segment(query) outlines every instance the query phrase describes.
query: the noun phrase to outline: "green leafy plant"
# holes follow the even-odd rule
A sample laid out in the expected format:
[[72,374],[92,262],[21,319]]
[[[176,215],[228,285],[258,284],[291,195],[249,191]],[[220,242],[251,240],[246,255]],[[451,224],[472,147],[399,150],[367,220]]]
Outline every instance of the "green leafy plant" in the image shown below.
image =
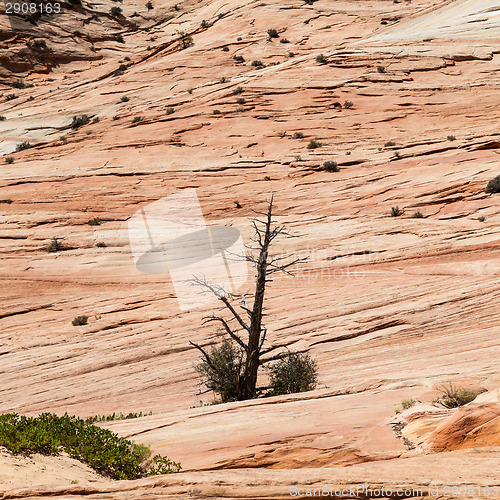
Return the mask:
[[123,36],[121,34],[118,34],[114,35],[115,42],[116,41],[120,43],[125,43]]
[[221,111],[217,109],[214,109],[212,113],[212,114],[217,115],[221,114]]
[[75,317],[72,321],[72,325],[75,326],[83,326],[87,324],[88,320],[88,316],[84,315],[83,315]]
[[147,475],[175,473],[181,470],[181,464],[170,461],[168,458],[157,455],[151,460],[147,460],[152,453],[146,446],[134,443],[117,435],[109,430],[101,428],[74,416],[65,415],[61,417],[50,413],[43,413],[36,417],[21,416],[15,413],[0,414],[0,445],[5,447],[15,454],[41,453],[48,455],[56,455],[63,451],[71,457],[79,460],[87,464],[95,470],[113,479],[135,479]]
[[346,109],[351,109],[353,106],[353,102],[348,100],[347,99],[344,103],[343,107]]
[[317,384],[317,363],[307,354],[292,352],[288,352],[280,359],[269,368],[270,388],[266,395],[272,396],[285,394],[289,394],[313,390]]
[[193,45],[193,37],[189,34],[183,31],[176,30],[176,34],[178,35],[178,40],[180,45],[182,49],[185,49]]
[[88,225],[93,226],[97,226],[102,224],[102,220],[98,217],[95,217],[87,222]]

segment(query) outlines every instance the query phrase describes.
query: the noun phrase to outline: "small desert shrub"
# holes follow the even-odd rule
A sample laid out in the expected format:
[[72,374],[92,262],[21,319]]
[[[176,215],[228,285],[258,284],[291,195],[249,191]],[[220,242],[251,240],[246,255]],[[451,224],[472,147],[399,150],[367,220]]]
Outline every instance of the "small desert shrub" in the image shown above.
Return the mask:
[[16,151],[19,152],[30,148],[33,147],[31,143],[26,141],[23,141],[16,146]]
[[115,36],[114,34],[114,39],[119,43],[125,43],[124,40],[123,36],[120,34],[116,34]]
[[290,41],[289,40],[285,38],[281,38],[280,41],[280,43],[286,44],[284,43],[290,43]]
[[6,117],[2,115],[0,115],[0,122],[7,120],[6,119]]
[[76,130],[81,127],[89,123],[90,119],[86,114],[79,116],[74,116],[72,122],[69,126],[74,130]]
[[393,206],[391,209],[391,216],[393,217],[397,217],[401,215],[402,213],[402,212],[398,206]]
[[73,319],[72,324],[74,326],[82,326],[87,324],[88,320],[88,316],[84,315],[80,315],[82,316],[78,316]]
[[22,80],[19,79],[12,82],[11,87],[14,88],[18,89],[22,89],[26,88],[26,86]]
[[18,95],[17,95],[13,93],[9,94],[7,94],[5,98],[7,100],[5,101],[10,101],[18,98]]
[[229,51],[229,48],[227,46],[223,46],[225,47],[222,47],[222,51],[227,52]]
[[243,88],[240,86],[236,87],[233,91],[233,95],[237,95],[242,93],[243,92]]
[[447,138],[448,141],[455,141],[456,139],[457,138],[453,135],[448,135]]
[[209,24],[206,20],[202,20],[200,27],[204,29],[208,27],[209,25]]
[[96,217],[87,222],[88,225],[93,226],[97,226],[102,224],[102,220],[100,218]]
[[485,221],[485,217],[484,216],[480,216],[479,218],[478,216],[478,221],[483,222]]
[[410,408],[416,404],[418,402],[411,398],[410,399],[406,399],[401,402],[401,406],[402,410],[405,410]]
[[110,10],[110,15],[114,17],[117,17],[122,15],[122,8],[118,6],[112,6]]
[[62,247],[62,246],[58,239],[56,238],[52,238],[50,243],[47,247],[47,251],[50,252],[55,252],[59,251]]
[[193,43],[193,39],[191,35],[182,31],[177,30],[179,31],[176,32],[179,38],[179,42],[180,46],[184,49],[189,47],[194,44]]
[[321,143],[314,140],[311,140],[307,146],[307,149],[315,149],[321,147],[322,145]]
[[465,405],[474,400],[477,396],[486,391],[483,389],[469,389],[453,387],[451,381],[448,386],[443,385],[441,389],[441,395],[433,401],[434,404],[438,404],[446,408],[453,408]]
[[320,55],[316,56],[316,62],[322,64],[326,64],[328,61],[328,59],[322,54],[318,54]]
[[180,463],[171,462],[168,458],[157,455],[150,460],[151,451],[146,446],[136,444],[119,436],[107,429],[100,428],[77,417],[65,415],[61,417],[51,413],[43,413],[36,417],[27,417],[12,413],[0,414],[0,445],[5,447],[15,454],[21,454],[40,453],[48,455],[56,455],[63,451],[73,458],[77,459],[87,464],[95,470],[114,479],[134,479],[149,475],[174,473],[179,471],[181,467]]
[[123,103],[129,102],[130,98],[126,96],[122,96],[120,100],[122,101],[120,102],[125,102]]
[[246,103],[246,100],[243,98],[238,98],[236,101],[236,103],[242,105]]
[[87,423],[92,424],[96,422],[112,421],[139,418],[145,416],[149,416],[153,414],[152,411],[143,413],[142,411],[140,412],[131,412],[127,414],[123,414],[120,412],[107,415],[97,415],[86,418],[85,421]]
[[105,248],[106,246],[107,245],[103,242],[97,242],[96,245],[96,247],[101,248]]
[[338,172],[339,170],[338,165],[336,161],[327,161],[323,163],[323,170],[324,170],[328,172]]
[[10,204],[14,202],[13,201],[12,199],[2,199],[1,201],[0,199],[0,203]]
[[499,175],[489,181],[486,188],[486,192],[489,193],[500,193],[500,175]]
[[154,7],[151,1],[148,1],[145,6],[146,6],[147,10],[149,11],[153,9],[154,9]]
[[270,39],[271,38],[279,38],[279,35],[277,30],[275,29],[269,29],[268,28],[267,33]]
[[353,102],[348,100],[347,99],[344,103],[343,107],[346,109],[351,109],[353,106]]
[[217,115],[221,114],[221,111],[217,109],[214,109],[212,113],[215,115]]
[[293,352],[289,352],[269,368],[270,388],[267,394],[269,396],[297,393],[313,390],[317,384],[317,366],[315,361],[307,354]]
[[221,402],[235,401],[239,399],[239,382],[244,370],[244,366],[243,358],[245,353],[232,342],[226,339],[220,345],[213,347],[209,355],[211,361],[210,366],[204,358],[195,368],[196,370],[204,380],[205,386],[219,396]]
[[262,67],[263,65],[262,61],[258,60],[254,60],[253,62],[252,60],[251,66],[256,67]]
[[133,124],[138,123],[142,121],[143,121],[144,118],[141,116],[137,116],[133,118],[132,122]]
[[171,108],[167,108],[166,113],[168,115],[173,114],[175,110],[173,109],[175,108],[169,107]]
[[120,118],[120,116],[118,115],[114,115],[112,119],[115,121],[119,120]]
[[301,132],[296,132],[293,134],[293,138],[296,139],[300,139],[304,138],[304,134]]
[[386,72],[386,68],[383,66],[377,66],[377,71],[380,73],[384,73]]
[[387,141],[384,145],[384,147],[391,147],[396,145],[396,143],[392,141]]
[[14,157],[9,156],[5,158],[5,162],[6,164],[10,164],[14,163]]
[[93,124],[95,124],[99,122],[100,121],[99,117],[95,117],[92,121]]
[[413,212],[412,218],[424,218],[424,217],[423,213],[419,210],[417,210],[414,214]]
[[243,56],[239,55],[235,55],[234,57],[233,55],[233,60],[238,63],[243,63],[245,60]]
[[37,49],[47,49],[48,47],[46,41],[42,39],[35,39],[32,43],[32,47],[33,47]]

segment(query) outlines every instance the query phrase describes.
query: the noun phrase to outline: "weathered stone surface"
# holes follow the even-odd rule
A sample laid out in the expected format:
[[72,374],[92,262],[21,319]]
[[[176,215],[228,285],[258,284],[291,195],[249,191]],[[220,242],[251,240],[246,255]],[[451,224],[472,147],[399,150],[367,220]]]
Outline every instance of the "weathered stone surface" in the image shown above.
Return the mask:
[[[327,478],[331,467],[347,465],[330,477],[402,484],[428,484],[434,479],[452,484],[493,484],[499,455],[497,448],[414,456],[426,442],[443,450],[497,444],[496,401],[490,398],[487,413],[471,405],[463,410],[437,413],[427,409],[400,431],[417,448],[411,451],[390,425],[396,407],[407,397],[431,402],[441,383],[474,384],[493,391],[500,387],[499,290],[500,259],[498,195],[484,193],[487,182],[499,173],[498,1],[319,1],[309,5],[294,0],[287,3],[180,2],[178,12],[170,2],[159,2],[149,14],[142,1],[123,4],[125,23],[118,23],[106,14],[114,3],[87,4],[83,11],[67,13],[24,34],[14,34],[6,17],[1,15],[0,81],[8,84],[19,78],[36,86],[17,90],[4,85],[0,96],[0,152],[15,159],[13,164],[1,164],[0,199],[13,202],[0,204],[0,295],[1,411],[70,413],[82,416],[152,410],[152,416],[104,425],[182,463],[190,474],[153,480],[171,485],[165,495],[188,495],[182,478],[216,498],[224,489],[214,478],[229,478],[228,495],[264,496],[268,479],[284,486],[271,494],[288,496],[290,483],[310,477]],[[239,227],[246,242],[252,234],[247,218],[274,192],[277,210],[296,238],[281,241],[275,251],[310,257],[293,276],[277,277],[269,287],[266,318],[270,342],[307,350],[318,360],[320,388],[307,394],[196,408],[211,396],[199,396],[193,364],[199,359],[188,340],[209,344],[218,340],[213,329],[198,325],[218,304],[180,313],[169,276],[141,274],[135,269],[128,244],[127,219],[142,206],[187,187],[196,188],[206,223]],[[29,37],[50,38],[51,58],[27,57]],[[282,470],[194,472],[205,468],[268,467]],[[194,45],[182,51],[178,46],[176,30],[193,34]],[[71,130],[73,116],[85,114],[100,121]],[[150,480],[142,480],[135,498],[154,498]],[[462,419],[471,413],[479,424],[462,436]],[[59,238],[64,248],[55,254],[45,251],[52,238]],[[276,28],[289,44],[267,39],[268,28]],[[72,327],[71,320],[82,313],[90,316],[87,326]],[[339,173],[320,171],[326,160],[338,161]],[[100,19],[82,24],[92,6]],[[36,147],[15,153],[16,146],[25,140]],[[306,149],[311,138],[323,143],[319,149]],[[391,206],[401,207],[403,216],[390,217]],[[104,221],[99,227],[86,224],[95,216]],[[256,58],[267,66],[258,70],[250,64]],[[95,498],[125,495],[100,491]],[[321,52],[328,58],[325,65],[315,61]],[[381,26],[382,17],[401,20]],[[245,63],[235,63],[234,55],[243,55]],[[425,218],[411,218],[418,209]],[[74,39],[75,29],[87,33]],[[123,44],[113,38],[123,33]]]

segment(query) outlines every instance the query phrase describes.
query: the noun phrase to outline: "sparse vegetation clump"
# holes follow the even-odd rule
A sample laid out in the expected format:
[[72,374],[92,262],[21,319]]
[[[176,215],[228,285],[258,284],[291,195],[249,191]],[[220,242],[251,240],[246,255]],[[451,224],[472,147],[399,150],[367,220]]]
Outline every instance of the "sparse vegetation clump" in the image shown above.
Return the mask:
[[447,138],[448,141],[455,141],[456,139],[457,138],[453,135],[448,135]]
[[218,109],[214,109],[212,113],[212,114],[217,115],[221,114],[221,111]]
[[318,148],[322,146],[322,143],[319,142],[315,140],[312,140],[308,143],[307,148],[308,149],[314,149]]
[[120,34],[116,34],[115,36],[114,34],[114,39],[119,43],[125,43],[123,36]]
[[72,321],[72,325],[75,326],[83,326],[87,324],[88,320],[88,316],[84,315],[83,315],[75,317]]
[[169,115],[173,114],[175,110],[173,109],[175,108],[169,107],[168,109],[167,107],[166,114]]
[[146,6],[147,10],[149,11],[153,9],[154,9],[154,7],[151,1],[148,1],[145,6]]
[[105,248],[106,246],[107,245],[103,242],[97,242],[96,245],[96,247],[101,248]]
[[477,396],[486,391],[483,389],[469,389],[454,387],[450,381],[449,386],[443,385],[441,389],[441,395],[433,401],[433,403],[447,408],[453,408],[465,405],[473,401]]
[[328,172],[338,172],[339,170],[338,165],[336,161],[331,160],[323,163],[323,170],[327,171]]
[[141,116],[137,116],[133,118],[132,123],[133,124],[139,123],[139,122],[143,121],[144,118]]
[[87,423],[92,424],[96,422],[111,421],[131,419],[138,418],[145,416],[149,416],[153,414],[152,411],[146,412],[131,412],[127,414],[123,414],[120,412],[107,415],[97,415],[86,418],[85,421]]
[[322,54],[318,54],[320,55],[316,56],[316,62],[322,64],[326,64],[328,61],[328,59]]
[[26,88],[26,86],[24,82],[22,80],[18,79],[11,83],[11,87],[14,88],[18,89],[22,89]]
[[344,103],[343,107],[346,109],[351,109],[353,106],[354,105],[352,101],[346,100]]
[[293,138],[296,139],[300,139],[304,138],[304,134],[301,132],[296,132],[293,134]]
[[47,247],[47,251],[50,252],[56,252],[62,249],[62,245],[58,239],[56,238],[52,238],[51,241]]
[[386,72],[386,68],[383,66],[377,66],[377,71],[380,73],[384,73]]
[[16,146],[16,151],[18,152],[23,151],[32,147],[33,147],[31,143],[26,141],[23,141]]
[[150,449],[145,446],[136,444],[119,436],[107,429],[103,429],[77,417],[65,415],[61,417],[50,413],[43,413],[36,417],[28,417],[19,415],[15,413],[7,413],[0,416],[0,444],[16,454],[42,453],[48,455],[56,455],[63,451],[71,457],[79,460],[87,464],[98,472],[114,479],[134,479],[149,475],[175,473],[181,469],[180,463],[171,462],[168,458],[157,455],[150,459],[151,453]]
[[294,352],[290,352],[276,362],[269,368],[270,388],[266,395],[271,396],[296,393],[308,391],[315,389],[318,380],[317,373],[317,363],[307,354]]
[[236,87],[233,91],[233,95],[237,95],[242,93],[243,92],[243,88],[240,86]]
[[93,226],[97,226],[102,224],[102,220],[98,217],[95,217],[87,222],[88,225]]
[[402,216],[402,211],[398,206],[394,206],[392,207],[391,208],[391,216],[394,217],[399,217],[401,214]]
[[2,115],[0,115],[0,122],[7,120],[6,119],[6,117]]
[[233,58],[234,61],[238,63],[243,63],[245,60],[243,56],[239,55],[234,55]]
[[384,147],[392,147],[396,145],[397,144],[393,141],[387,141],[384,145]]
[[73,130],[76,130],[81,127],[89,123],[90,121],[90,117],[89,119],[88,115],[84,114],[85,115],[78,116],[74,116],[72,122],[70,126]]
[[262,62],[263,61],[258,60],[254,60],[253,62],[252,60],[251,66],[259,68],[263,66],[264,66]]
[[185,49],[193,45],[193,38],[190,34],[183,31],[178,31],[175,33],[179,36],[178,37],[179,44],[182,49]]
[[112,6],[110,10],[110,15],[114,17],[118,17],[122,15],[122,8],[118,6]]
[[5,158],[5,162],[6,164],[10,164],[14,163],[14,157],[10,156],[9,156]]
[[225,52],[228,52],[229,51],[229,47],[225,46],[223,46],[221,50]]
[[499,175],[489,181],[486,188],[486,192],[489,193],[500,193],[500,175]]
[[9,94],[8,93],[5,97],[6,101],[10,101],[18,98],[18,95],[13,93]]
[[290,43],[290,41],[289,40],[285,38],[281,38],[280,41],[280,43],[287,44],[285,43]]
[[236,101],[236,103],[242,105],[246,103],[246,100],[243,98],[238,98]]
[[423,213],[419,210],[417,210],[414,214],[413,212],[412,218],[424,218],[424,217]]
[[268,29],[267,32],[268,35],[270,39],[274,38],[279,38],[279,34],[277,30],[275,29]]

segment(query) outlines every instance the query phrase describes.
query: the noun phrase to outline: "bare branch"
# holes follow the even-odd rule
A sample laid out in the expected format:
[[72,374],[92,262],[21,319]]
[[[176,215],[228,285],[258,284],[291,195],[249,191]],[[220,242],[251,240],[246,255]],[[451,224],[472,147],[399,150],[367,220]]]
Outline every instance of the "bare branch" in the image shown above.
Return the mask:
[[265,327],[263,327],[263,332],[258,348],[259,354],[265,340],[265,339],[267,332],[267,328]]
[[220,321],[231,338],[237,342],[245,351],[248,351],[248,347],[231,329],[226,321],[221,317],[219,317],[214,315],[209,317],[203,318],[206,321],[203,321],[203,325],[210,322],[215,321]]

